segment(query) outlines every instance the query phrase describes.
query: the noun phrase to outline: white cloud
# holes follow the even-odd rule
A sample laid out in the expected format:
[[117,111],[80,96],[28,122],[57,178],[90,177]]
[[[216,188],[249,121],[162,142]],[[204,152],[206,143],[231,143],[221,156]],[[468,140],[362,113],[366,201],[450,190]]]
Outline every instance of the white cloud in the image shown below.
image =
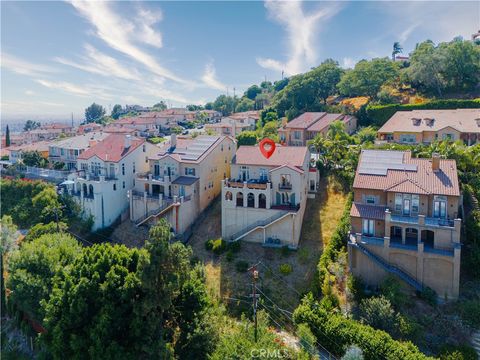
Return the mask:
[[190,82],[183,79],[161,65],[157,61],[152,55],[138,47],[139,42],[161,47],[161,35],[153,29],[152,25],[160,18],[152,12],[148,12],[147,19],[149,20],[141,26],[136,25],[127,19],[118,15],[110,6],[111,3],[100,1],[83,1],[73,0],[72,4],[80,14],[84,17],[95,27],[97,36],[114,49],[132,58],[142,64],[155,74],[179,83],[186,84]]
[[352,58],[348,57],[344,57],[342,63],[342,67],[346,69],[349,69],[354,68],[355,65],[357,61],[356,61]]
[[269,16],[274,20],[283,25],[287,33],[289,58],[285,63],[269,58],[257,58],[257,62],[260,66],[277,71],[284,71],[288,75],[293,75],[302,72],[315,65],[318,57],[314,42],[316,34],[320,25],[320,21],[325,22],[340,11],[341,7],[338,3],[331,4],[318,8],[314,11],[306,13],[302,7],[302,3],[297,1],[279,1],[267,0],[265,3]]
[[13,55],[2,52],[1,57],[1,67],[22,75],[35,76],[44,74],[57,72],[56,70],[48,66],[37,64],[32,63],[21,59]]
[[79,96],[87,97],[90,96],[106,100],[111,98],[111,96],[106,94],[107,89],[96,86],[80,86],[68,82],[60,81],[53,81],[42,79],[38,79],[35,81],[45,87],[52,89],[60,90],[64,92]]
[[210,88],[223,91],[228,87],[216,78],[216,71],[214,66],[213,61],[206,64],[204,73],[202,77],[203,82]]
[[420,24],[418,23],[413,23],[405,29],[400,33],[399,40],[400,44],[405,43],[403,42],[407,41],[412,33]]
[[109,77],[111,76],[129,80],[141,80],[138,71],[134,68],[128,68],[119,63],[116,59],[105,54],[99,51],[89,44],[85,44],[86,56],[82,58],[82,63],[77,62],[60,57],[53,58],[54,60],[62,64],[70,66],[89,72]]
[[31,96],[35,95],[35,92],[31,90],[26,90],[25,93],[26,95]]
[[152,26],[162,20],[163,16],[161,12],[153,12],[147,9],[140,8],[138,11],[137,18],[139,19],[138,24],[142,31],[139,31],[137,34],[139,40],[154,47],[161,48],[163,44],[162,37],[160,33],[155,31]]

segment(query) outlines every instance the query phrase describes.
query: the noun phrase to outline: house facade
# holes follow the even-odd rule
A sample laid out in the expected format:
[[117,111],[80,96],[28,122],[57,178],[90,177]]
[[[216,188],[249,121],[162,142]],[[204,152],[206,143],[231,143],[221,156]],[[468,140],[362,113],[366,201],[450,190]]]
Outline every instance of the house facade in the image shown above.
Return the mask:
[[428,144],[437,140],[463,141],[467,145],[473,145],[480,142],[480,109],[458,109],[454,110],[424,110],[398,111],[378,130],[377,137],[379,141],[413,144]]
[[12,146],[8,147],[9,153],[9,161],[13,164],[20,162],[22,162],[22,157],[25,152],[38,152],[43,158],[48,159],[49,150],[49,146],[50,142],[46,141],[38,141],[38,142],[20,145]]
[[230,176],[230,164],[236,149],[236,144],[232,137],[224,136],[210,136],[200,135],[193,139],[189,138],[178,138],[173,133],[170,142],[162,144],[149,158],[148,171],[137,174],[134,187],[130,194],[130,219],[138,225],[155,223],[160,218],[166,218],[170,223],[176,234],[182,234],[186,232],[198,216],[221,192],[221,181]]
[[271,246],[275,247],[286,246],[297,249],[299,240],[308,193],[317,191],[318,174],[316,170],[310,172],[310,153],[306,147],[290,147],[278,145],[272,156],[268,160],[263,156],[257,146],[241,146],[237,151],[231,166],[231,177],[222,181],[222,238],[228,241],[237,241],[242,240],[260,243],[265,246]]
[[81,207],[85,216],[93,216],[93,231],[112,225],[121,216],[128,218],[129,201],[127,196],[129,190],[134,187],[136,174],[147,171],[149,167],[148,158],[156,152],[156,146],[145,141],[145,139],[133,137],[129,135],[111,134],[104,139],[77,156],[77,172],[73,173],[67,178],[75,183],[69,186],[69,190],[75,200]]
[[331,114],[324,112],[306,112],[295,118],[279,129],[280,143],[290,146],[306,146],[308,141],[311,140],[320,134],[326,135],[326,134],[331,123],[338,120],[342,121],[345,125],[347,133],[351,134],[356,130],[357,124],[357,120],[354,116],[341,114]]
[[455,160],[443,160],[436,154],[430,159],[411,158],[411,152],[372,150],[362,150],[353,186],[354,198],[351,210],[351,234],[348,246],[350,268],[354,275],[359,276],[370,285],[379,285],[389,273],[394,273],[418,290],[428,287],[436,291],[440,298],[456,299],[459,294],[461,221],[458,214],[461,201]]
[[56,141],[51,142],[48,148],[48,158],[50,162],[64,163],[67,170],[75,170],[77,166],[77,157],[89,148],[95,146],[100,141],[106,138],[109,134],[101,132],[89,132],[84,134]]

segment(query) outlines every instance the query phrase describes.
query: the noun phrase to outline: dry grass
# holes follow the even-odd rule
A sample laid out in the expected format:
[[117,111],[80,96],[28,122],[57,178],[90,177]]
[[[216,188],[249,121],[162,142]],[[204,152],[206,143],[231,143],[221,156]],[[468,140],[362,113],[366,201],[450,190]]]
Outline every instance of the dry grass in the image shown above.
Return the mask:
[[[312,284],[315,276],[317,265],[323,246],[324,239],[328,240],[335,228],[336,224],[342,213],[346,198],[343,194],[335,192],[326,180],[322,180],[321,188],[316,198],[308,200],[302,229],[302,233],[298,251],[290,251],[287,255],[279,249],[269,249],[256,244],[242,242],[240,250],[231,262],[227,261],[226,254],[218,256],[206,250],[204,244],[208,239],[221,237],[221,205],[219,200],[211,207],[205,219],[196,229],[189,243],[192,247],[195,256],[205,263],[208,290],[212,296],[231,305],[234,313],[238,309],[237,305],[244,305],[241,309],[246,310],[245,302],[235,302],[228,298],[247,299],[251,289],[251,275],[247,273],[238,273],[235,268],[235,263],[240,260],[247,261],[251,266],[261,260],[262,264],[258,268],[260,273],[259,288],[271,299],[280,306],[291,311],[297,306],[302,294],[312,289]],[[278,269],[284,264],[290,264],[293,270],[289,275],[282,275]]]
[[359,109],[359,108],[367,103],[368,103],[369,99],[368,97],[355,97],[353,98],[348,98],[341,101],[341,104],[351,106],[355,108],[355,109]]

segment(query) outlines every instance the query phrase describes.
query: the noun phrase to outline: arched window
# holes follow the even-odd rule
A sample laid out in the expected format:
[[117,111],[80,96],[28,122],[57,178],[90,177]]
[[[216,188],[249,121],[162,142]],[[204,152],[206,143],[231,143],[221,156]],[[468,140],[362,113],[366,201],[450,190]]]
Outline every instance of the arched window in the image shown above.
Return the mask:
[[248,193],[247,200],[247,207],[253,207],[251,208],[255,207],[255,197],[253,193]]
[[229,191],[227,191],[225,195],[225,200],[228,201],[232,201],[233,197],[232,193]]
[[242,192],[238,192],[236,196],[236,206],[240,206],[243,207],[243,194]]
[[114,182],[113,186],[113,190],[116,191],[116,185]]
[[259,208],[266,208],[266,195],[261,193],[259,196]]
[[88,196],[87,187],[87,186],[84,182],[82,186],[83,188],[83,192],[84,196]]
[[92,198],[94,195],[94,189],[92,184],[90,184],[89,187],[89,194]]

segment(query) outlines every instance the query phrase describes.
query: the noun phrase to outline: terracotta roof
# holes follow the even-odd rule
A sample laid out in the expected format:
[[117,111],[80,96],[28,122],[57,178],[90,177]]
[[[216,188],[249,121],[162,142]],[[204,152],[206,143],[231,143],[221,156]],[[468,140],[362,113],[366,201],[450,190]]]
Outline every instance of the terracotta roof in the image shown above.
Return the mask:
[[[396,163],[391,167],[387,167],[384,174],[373,173],[378,169],[372,168],[372,173],[368,173],[369,164],[362,163],[363,157],[370,158],[375,157],[375,152],[379,152],[379,158],[384,156],[387,151],[377,150],[362,150],[354,182],[353,187],[359,189],[372,189],[395,192],[402,192],[416,194],[429,194],[458,196],[460,195],[456,164],[455,160],[439,159],[439,170],[434,172],[432,169],[432,163],[431,159],[427,159],[411,158],[410,152],[403,152],[402,164],[411,165],[402,169],[393,167],[398,167]],[[359,168],[368,169],[359,173]]]
[[271,172],[279,170],[283,168],[288,168],[300,173],[304,173],[305,172],[301,169],[297,167],[287,164],[271,169],[270,172]]
[[262,165],[272,167],[276,167],[284,165],[289,165],[301,168],[302,170],[307,155],[308,157],[308,151],[307,147],[282,146],[277,143],[275,151],[268,159],[264,157],[259,148],[258,145],[254,146],[242,146],[237,150],[235,163],[239,165]]
[[45,141],[41,141],[32,143],[28,144],[25,144],[14,146],[7,147],[10,152],[13,151],[23,151],[23,152],[27,151],[31,151],[48,152],[50,143],[52,142]]
[[139,117],[133,117],[123,118],[116,121],[113,123],[115,124],[126,125],[124,124],[131,125],[142,125],[155,124],[155,119],[152,117],[143,117],[137,116]]
[[136,129],[125,126],[109,126],[107,127],[106,127],[102,130],[106,133],[118,133],[131,134],[137,131]]
[[386,207],[384,206],[369,205],[353,203],[351,209],[350,216],[370,219],[383,220],[385,219],[385,213]]
[[92,147],[86,150],[81,154],[79,155],[77,159],[86,160],[94,156],[96,156],[104,161],[117,162],[133,151],[145,142],[145,139],[142,139],[134,137],[130,137],[131,145],[127,148],[125,148],[125,142],[128,135],[110,134],[109,136]]
[[230,117],[235,119],[252,118],[258,120],[260,116],[259,113],[261,112],[257,111],[253,110],[254,111],[249,111],[234,113],[229,116]]
[[317,121],[307,128],[307,131],[313,131],[318,132],[323,131],[326,127],[327,129],[329,125],[336,120],[342,120],[346,117],[342,114],[331,114],[327,113],[326,115],[322,117]]
[[[380,133],[407,132],[420,133],[424,131],[438,131],[447,127],[450,127],[460,132],[480,133],[480,109],[458,109],[454,110],[424,110],[398,111],[377,131]],[[433,118],[433,122],[428,120]],[[414,121],[415,118],[419,120]]]
[[284,126],[287,128],[297,128],[306,129],[309,127],[321,118],[326,115],[326,112],[306,112],[297,117],[289,122]]

